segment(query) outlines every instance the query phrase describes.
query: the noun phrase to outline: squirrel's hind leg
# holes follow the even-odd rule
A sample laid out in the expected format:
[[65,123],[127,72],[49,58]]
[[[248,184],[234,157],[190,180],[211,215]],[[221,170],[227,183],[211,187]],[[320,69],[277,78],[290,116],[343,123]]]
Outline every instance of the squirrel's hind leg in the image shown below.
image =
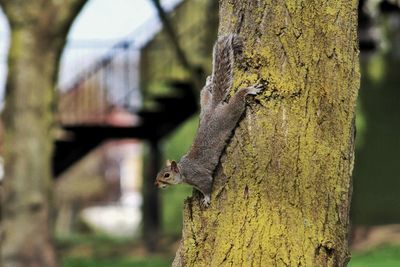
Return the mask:
[[210,195],[208,194],[206,195],[204,195],[202,200],[201,201],[201,205],[206,208],[209,207],[211,199]]

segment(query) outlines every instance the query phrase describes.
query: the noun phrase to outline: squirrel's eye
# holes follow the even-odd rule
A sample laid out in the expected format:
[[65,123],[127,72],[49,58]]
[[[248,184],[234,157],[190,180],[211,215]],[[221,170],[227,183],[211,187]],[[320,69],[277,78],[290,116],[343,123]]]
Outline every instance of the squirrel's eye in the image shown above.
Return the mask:
[[171,174],[168,173],[164,174],[164,178],[168,178],[170,175]]

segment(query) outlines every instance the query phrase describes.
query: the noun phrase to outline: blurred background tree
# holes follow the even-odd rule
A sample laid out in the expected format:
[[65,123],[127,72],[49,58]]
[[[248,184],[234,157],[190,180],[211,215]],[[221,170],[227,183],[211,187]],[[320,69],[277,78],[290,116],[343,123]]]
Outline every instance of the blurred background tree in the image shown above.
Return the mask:
[[5,147],[4,151],[5,165],[5,171],[2,222],[3,239],[1,243],[3,267],[57,267],[56,256],[53,246],[51,229],[49,220],[50,210],[49,201],[51,186],[51,162],[53,142],[53,121],[55,86],[58,69],[58,63],[70,25],[82,6],[87,1],[83,0],[55,1],[10,1],[2,0],[0,4],[8,18],[11,29],[11,43],[8,62],[8,75],[6,87],[6,104],[3,114],[5,133]]

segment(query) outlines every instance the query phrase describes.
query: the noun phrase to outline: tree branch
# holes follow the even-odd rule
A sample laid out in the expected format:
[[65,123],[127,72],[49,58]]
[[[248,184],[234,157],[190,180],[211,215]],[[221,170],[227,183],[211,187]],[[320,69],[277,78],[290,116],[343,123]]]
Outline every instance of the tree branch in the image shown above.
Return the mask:
[[62,1],[56,1],[52,0],[52,3],[57,13],[59,26],[60,28],[58,32],[59,35],[66,35],[66,34],[73,22],[78,13],[79,13],[85,4],[86,4],[87,0],[72,0],[68,1],[68,4]]
[[205,77],[203,77],[202,70],[200,70],[195,66],[191,64],[185,52],[179,43],[179,39],[177,34],[174,29],[172,24],[169,19],[167,14],[163,8],[159,0],[151,0],[157,11],[160,19],[175,51],[176,55],[178,59],[182,65],[190,74],[197,91],[200,90],[202,86],[203,81]]
[[151,0],[156,9],[158,13],[158,15],[171,42],[178,58],[183,66],[188,70],[192,68],[192,67],[185,53],[181,47],[178,40],[178,37],[168,17],[159,0]]

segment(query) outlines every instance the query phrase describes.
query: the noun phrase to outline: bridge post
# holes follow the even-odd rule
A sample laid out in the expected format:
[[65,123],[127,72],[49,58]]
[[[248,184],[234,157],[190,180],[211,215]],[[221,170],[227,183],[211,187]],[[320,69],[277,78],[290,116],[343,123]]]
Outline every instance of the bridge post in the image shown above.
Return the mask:
[[148,162],[143,183],[143,236],[146,246],[149,251],[155,251],[157,248],[157,243],[159,239],[160,233],[160,210],[158,189],[154,185],[154,181],[160,166],[161,158],[161,154],[159,146],[159,139],[153,139],[149,141],[149,153]]

